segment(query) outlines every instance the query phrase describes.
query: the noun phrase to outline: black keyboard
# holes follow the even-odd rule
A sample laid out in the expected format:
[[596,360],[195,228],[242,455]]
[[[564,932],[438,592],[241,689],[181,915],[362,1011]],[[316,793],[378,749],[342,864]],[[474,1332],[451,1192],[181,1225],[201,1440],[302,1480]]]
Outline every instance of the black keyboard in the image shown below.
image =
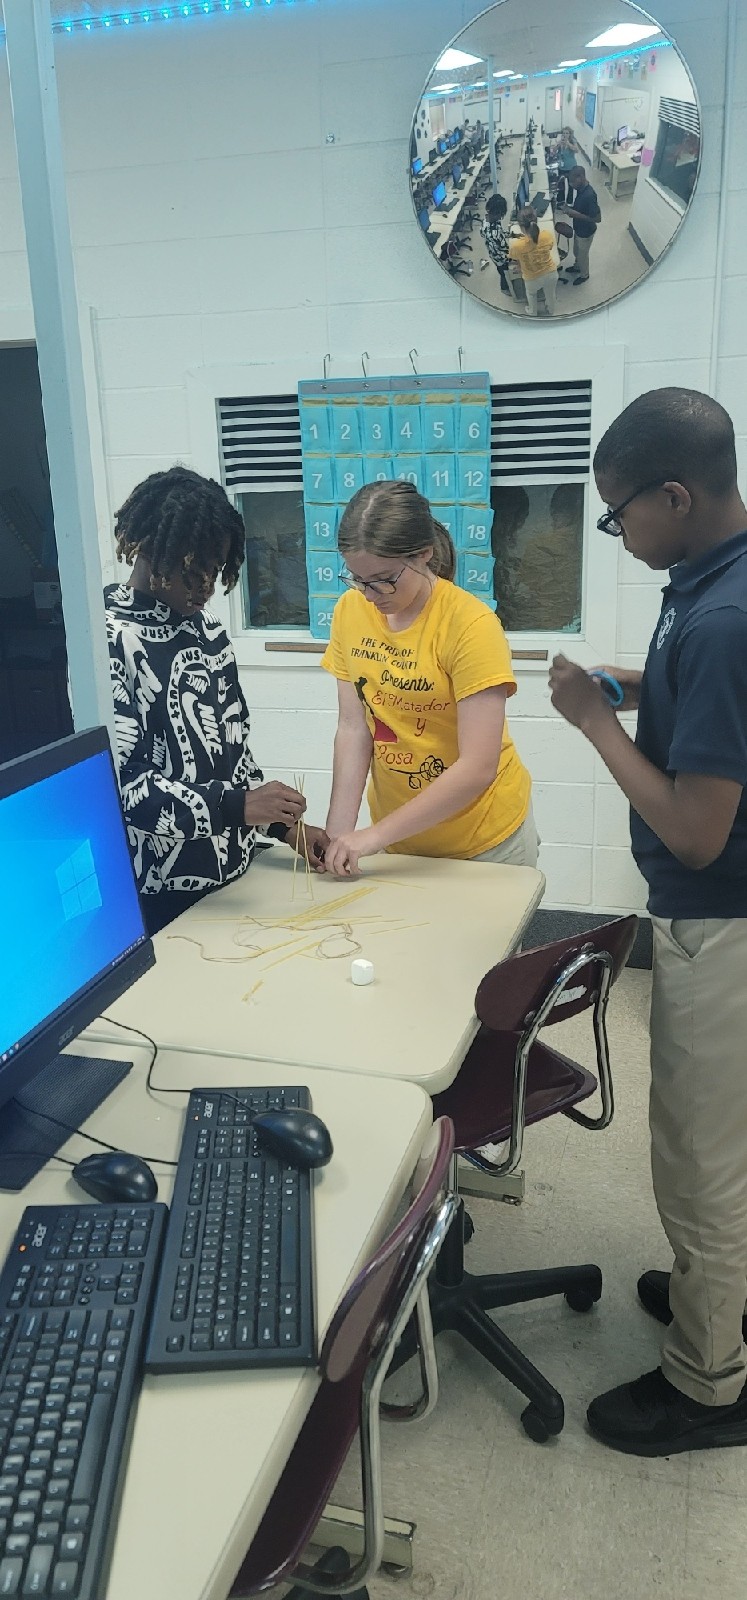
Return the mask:
[[0,1277],[0,1596],[66,1597],[70,1600],[102,1600],[102,1570],[109,1555],[113,1533],[115,1492],[126,1453],[129,1418],[142,1370],[142,1349],[166,1214],[165,1206],[64,1205],[27,1208]]
[[549,198],[544,191],[539,191],[533,198],[530,203],[539,218],[543,217],[549,206]]
[[160,1373],[313,1364],[316,1359],[313,1306],[311,1176],[260,1152],[251,1128],[252,1116],[263,1110],[287,1107],[310,1108],[310,1096],[305,1086],[279,1089],[194,1089],[190,1095],[146,1355],[146,1369]]

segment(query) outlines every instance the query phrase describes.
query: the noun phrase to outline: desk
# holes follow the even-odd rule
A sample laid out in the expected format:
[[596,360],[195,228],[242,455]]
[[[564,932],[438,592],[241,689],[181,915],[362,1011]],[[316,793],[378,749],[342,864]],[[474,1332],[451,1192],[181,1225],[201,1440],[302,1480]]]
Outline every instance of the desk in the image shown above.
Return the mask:
[[[105,1600],[224,1600],[263,1514],[316,1392],[319,1377],[313,1370],[145,1377],[137,1410]],[[431,1124],[429,1099],[414,1085],[300,1071],[295,1076],[310,1087],[314,1107],[331,1128],[335,1149],[333,1163],[316,1178],[314,1188],[315,1250],[318,1330],[322,1335],[346,1286],[383,1235],[405,1191]],[[118,1045],[106,1053],[135,1061],[134,1069],[86,1125],[103,1139],[170,1160],[179,1149],[185,1101],[179,1096],[162,1096],[159,1103],[145,1094],[144,1079],[149,1050]],[[282,1083],[288,1076],[274,1068],[167,1051],[159,1054],[155,1081],[172,1085]],[[21,1195],[0,1194],[0,1237],[5,1255],[25,1205],[87,1201],[66,1170],[51,1163]],[[73,1135],[64,1152],[76,1160],[91,1149]],[[171,1181],[154,1162],[162,1200],[170,1197]],[[100,1053],[84,1038],[75,1045],[76,1053]]]
[[469,171],[463,170],[462,179],[464,186],[462,190],[455,189],[452,181],[447,194],[447,200],[457,196],[458,203],[445,213],[438,210],[432,212],[429,219],[429,233],[436,236],[431,246],[435,253],[439,253],[442,246],[452,232],[476,180],[481,175],[489,161],[489,150],[487,146],[485,150],[476,160]]
[[609,188],[613,198],[617,199],[623,194],[631,194],[635,187],[641,164],[633,160],[632,156],[624,152],[613,152],[608,149],[604,149],[600,141],[595,140],[593,150],[593,164],[596,168],[609,170],[610,176]]
[[[208,1049],[215,1055],[242,1056],[387,1078],[411,1080],[433,1094],[451,1083],[477,1029],[473,998],[482,975],[517,946],[545,888],[542,874],[531,868],[383,854],[365,862],[362,878],[344,883],[327,876],[314,876],[312,902],[306,897],[303,871],[296,872],[296,900],[292,900],[292,855],[284,848],[262,851],[244,877],[185,913],[154,939],[157,963],[110,1011],[120,1022],[141,1028],[156,1040],[181,1049]],[[374,961],[376,978],[371,987],[355,988],[350,979],[350,956],[360,953]],[[260,947],[259,956],[233,942],[234,935]],[[345,941],[341,929],[349,927],[354,944]]]

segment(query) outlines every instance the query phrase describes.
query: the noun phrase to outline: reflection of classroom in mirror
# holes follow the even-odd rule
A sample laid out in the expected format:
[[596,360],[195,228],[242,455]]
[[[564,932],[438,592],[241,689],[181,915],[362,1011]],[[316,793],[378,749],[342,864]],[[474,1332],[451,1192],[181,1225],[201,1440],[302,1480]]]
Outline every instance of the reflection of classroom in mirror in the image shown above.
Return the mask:
[[[581,59],[581,45],[573,37],[572,9],[531,48],[533,61],[513,61],[511,70],[493,71],[489,88],[484,76],[506,53],[500,44],[501,8],[476,20],[459,36],[456,57],[464,56],[465,67],[438,62],[414,118],[410,152],[410,181],[418,223],[437,260],[452,277],[482,301],[513,314],[545,319],[576,313],[613,299],[640,280],[671,243],[691,199],[700,159],[700,126],[693,85],[675,47],[660,38],[646,41],[623,58]],[[562,51],[578,70],[551,71],[555,31],[565,40]]]

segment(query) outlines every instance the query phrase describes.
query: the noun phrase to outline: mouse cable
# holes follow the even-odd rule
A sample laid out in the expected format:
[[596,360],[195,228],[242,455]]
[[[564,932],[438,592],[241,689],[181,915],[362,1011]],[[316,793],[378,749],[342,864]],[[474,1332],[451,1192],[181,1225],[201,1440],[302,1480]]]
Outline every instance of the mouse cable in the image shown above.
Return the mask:
[[[156,1085],[153,1081],[153,1071],[158,1055],[158,1044],[144,1031],[101,1013],[101,1019],[130,1034],[134,1034],[149,1044],[152,1051],[145,1082],[146,1092],[154,1099],[160,1094],[191,1095],[194,1086],[178,1087]],[[238,1095],[222,1088],[221,1095],[245,1111],[247,1105]],[[163,1162],[162,1164],[177,1166],[176,1162]],[[277,1064],[284,1065],[279,1060]],[[141,1158],[148,1160],[152,1158]]]
[[[32,1108],[14,1096],[14,1103],[27,1115],[43,1119],[68,1132],[111,1152],[136,1155],[136,1153],[123,1151],[121,1144],[112,1144],[77,1127],[51,1115]],[[138,1155],[137,1158],[149,1164],[176,1167],[178,1163],[167,1158]],[[75,1166],[77,1163],[71,1161],[70,1165]]]

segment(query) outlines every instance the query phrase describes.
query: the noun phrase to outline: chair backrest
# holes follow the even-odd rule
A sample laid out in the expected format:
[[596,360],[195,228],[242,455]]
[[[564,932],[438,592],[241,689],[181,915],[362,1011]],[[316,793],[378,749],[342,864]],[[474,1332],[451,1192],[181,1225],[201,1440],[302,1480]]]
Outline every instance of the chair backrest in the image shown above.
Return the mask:
[[[560,984],[545,1019],[545,1024],[558,1022],[581,1012],[595,1002],[599,989],[601,966],[611,964],[610,983],[615,981],[627,962],[638,929],[638,918],[632,915],[617,919],[574,936],[521,952],[499,963],[484,976],[476,992],[475,1009],[480,1022],[496,1032],[522,1033],[547,1000],[555,984]],[[578,960],[579,970],[569,973]]]
[[343,1297],[333,1317],[322,1347],[320,1365],[324,1378],[334,1384],[348,1378],[354,1370],[364,1371],[383,1345],[401,1306],[408,1293],[447,1183],[448,1171],[454,1145],[454,1128],[449,1118],[441,1117],[434,1123],[431,1146],[426,1157],[421,1160],[421,1176],[417,1191],[400,1221],[370,1259]]

